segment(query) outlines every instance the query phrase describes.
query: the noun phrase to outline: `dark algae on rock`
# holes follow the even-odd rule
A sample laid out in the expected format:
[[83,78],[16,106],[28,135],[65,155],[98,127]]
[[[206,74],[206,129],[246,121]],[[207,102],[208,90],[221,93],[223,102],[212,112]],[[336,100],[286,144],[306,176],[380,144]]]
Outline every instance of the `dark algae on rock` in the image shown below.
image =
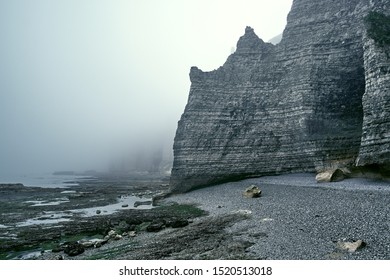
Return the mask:
[[294,0],[281,41],[278,45],[267,44],[257,36],[251,27],[247,27],[244,34],[237,43],[237,49],[222,66],[212,72],[204,72],[196,67],[192,67],[190,73],[191,86],[187,104],[179,122],[174,143],[174,161],[171,179],[172,192],[184,192],[195,188],[222,182],[256,176],[298,172],[322,172],[339,169],[348,174],[367,167],[376,169],[388,175],[390,160],[389,58],[385,56],[388,49],[388,20],[390,5],[389,0],[350,0],[346,1],[314,0]]

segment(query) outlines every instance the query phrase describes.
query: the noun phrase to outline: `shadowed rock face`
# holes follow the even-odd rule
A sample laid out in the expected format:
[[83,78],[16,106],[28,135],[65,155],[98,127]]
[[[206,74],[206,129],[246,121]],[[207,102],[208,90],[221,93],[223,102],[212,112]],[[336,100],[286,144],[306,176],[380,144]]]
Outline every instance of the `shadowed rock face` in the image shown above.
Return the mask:
[[[388,29],[386,33],[378,35],[387,35],[387,41],[382,44],[381,38],[371,38],[369,34],[365,34],[364,41],[364,61],[366,81],[366,89],[363,98],[364,115],[363,124],[363,130],[359,155],[357,161],[357,165],[361,166],[370,165],[379,165],[386,175],[390,175],[390,82],[390,17],[374,16],[374,20],[386,21]],[[370,22],[368,28],[373,27],[377,29],[379,27],[373,26],[376,22]]]
[[[282,41],[276,46],[262,41],[249,26],[245,30],[245,34],[238,40],[236,52],[229,56],[224,65],[212,72],[204,72],[194,66],[190,71],[191,87],[187,105],[179,123],[174,143],[174,162],[171,179],[172,192],[182,192],[209,184],[253,176],[308,171],[320,171],[330,168],[354,166],[360,150],[361,160],[378,152],[371,149],[367,152],[361,148],[362,131],[367,131],[373,115],[367,112],[376,109],[366,84],[367,73],[374,70],[364,69],[370,59],[379,59],[376,48],[369,48],[363,19],[370,10],[389,11],[389,1],[350,0],[346,1],[294,0]],[[370,81],[378,91],[389,86],[389,80],[384,80],[382,85],[377,85],[376,77]],[[388,113],[388,91],[383,98]],[[366,53],[367,48],[371,50],[373,58]],[[382,114],[383,118],[389,120],[389,115]],[[387,157],[381,164],[389,160],[387,147]]]

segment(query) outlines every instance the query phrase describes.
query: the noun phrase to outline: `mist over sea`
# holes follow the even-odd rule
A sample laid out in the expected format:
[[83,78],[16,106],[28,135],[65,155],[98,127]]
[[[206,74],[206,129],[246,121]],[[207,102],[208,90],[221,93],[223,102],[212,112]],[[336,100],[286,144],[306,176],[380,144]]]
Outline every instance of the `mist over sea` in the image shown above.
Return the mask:
[[78,186],[77,181],[91,179],[91,177],[78,175],[55,175],[52,173],[43,173],[21,174],[0,174],[0,184],[13,184],[20,183],[27,187],[32,187],[55,188],[65,188],[73,186]]

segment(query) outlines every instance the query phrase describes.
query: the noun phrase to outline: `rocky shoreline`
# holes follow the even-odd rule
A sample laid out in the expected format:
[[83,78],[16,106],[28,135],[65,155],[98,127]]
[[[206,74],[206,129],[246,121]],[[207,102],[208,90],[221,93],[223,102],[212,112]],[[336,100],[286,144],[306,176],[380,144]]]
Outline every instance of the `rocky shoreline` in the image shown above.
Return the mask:
[[[83,239],[98,239],[105,236],[109,231],[122,225],[135,226],[144,222],[152,222],[166,215],[166,210],[154,211],[152,198],[158,194],[166,191],[168,185],[166,178],[109,178],[105,177],[94,180],[81,181],[71,187],[63,188],[52,188],[26,187],[21,184],[0,184],[0,191],[1,212],[0,221],[0,259],[8,259],[29,258],[36,255],[41,251],[56,250],[66,242],[77,242]],[[172,219],[176,217],[172,213]]]
[[[329,259],[390,259],[390,237],[388,236],[390,211],[388,207],[390,200],[390,183],[386,181],[353,178],[342,182],[319,184],[315,183],[314,174],[292,174],[280,176],[257,178],[234,182],[197,190],[184,194],[161,197],[161,193],[167,193],[167,185],[161,181],[144,183],[144,188],[139,184],[131,189],[120,184],[111,184],[110,192],[104,187],[94,193],[99,197],[100,192],[106,193],[108,203],[111,193],[116,200],[120,195],[137,193],[140,197],[159,198],[153,200],[155,207],[148,209],[121,209],[109,215],[98,214],[91,217],[80,216],[72,221],[60,222],[55,226],[41,225],[19,228],[13,228],[14,238],[6,243],[2,237],[0,248],[3,259],[130,259]],[[256,195],[247,195],[248,188],[256,191]],[[102,187],[106,183],[94,182],[89,184]],[[0,228],[0,233],[10,232],[10,228]]]

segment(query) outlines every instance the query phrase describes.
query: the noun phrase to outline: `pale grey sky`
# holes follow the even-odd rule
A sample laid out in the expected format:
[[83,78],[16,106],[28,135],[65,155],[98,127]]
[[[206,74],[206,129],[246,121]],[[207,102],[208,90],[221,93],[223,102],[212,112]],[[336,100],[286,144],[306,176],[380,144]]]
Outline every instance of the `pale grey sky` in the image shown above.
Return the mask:
[[214,70],[223,64],[247,25],[252,26],[259,37],[267,41],[283,31],[292,0],[242,0],[238,1],[218,0],[127,0],[0,0],[0,173],[50,171],[62,169],[74,170],[106,167],[109,159],[139,146],[139,142],[144,143],[163,142],[167,147],[171,147],[176,126],[187,100],[190,84],[188,75],[191,66],[197,66],[203,70]]

